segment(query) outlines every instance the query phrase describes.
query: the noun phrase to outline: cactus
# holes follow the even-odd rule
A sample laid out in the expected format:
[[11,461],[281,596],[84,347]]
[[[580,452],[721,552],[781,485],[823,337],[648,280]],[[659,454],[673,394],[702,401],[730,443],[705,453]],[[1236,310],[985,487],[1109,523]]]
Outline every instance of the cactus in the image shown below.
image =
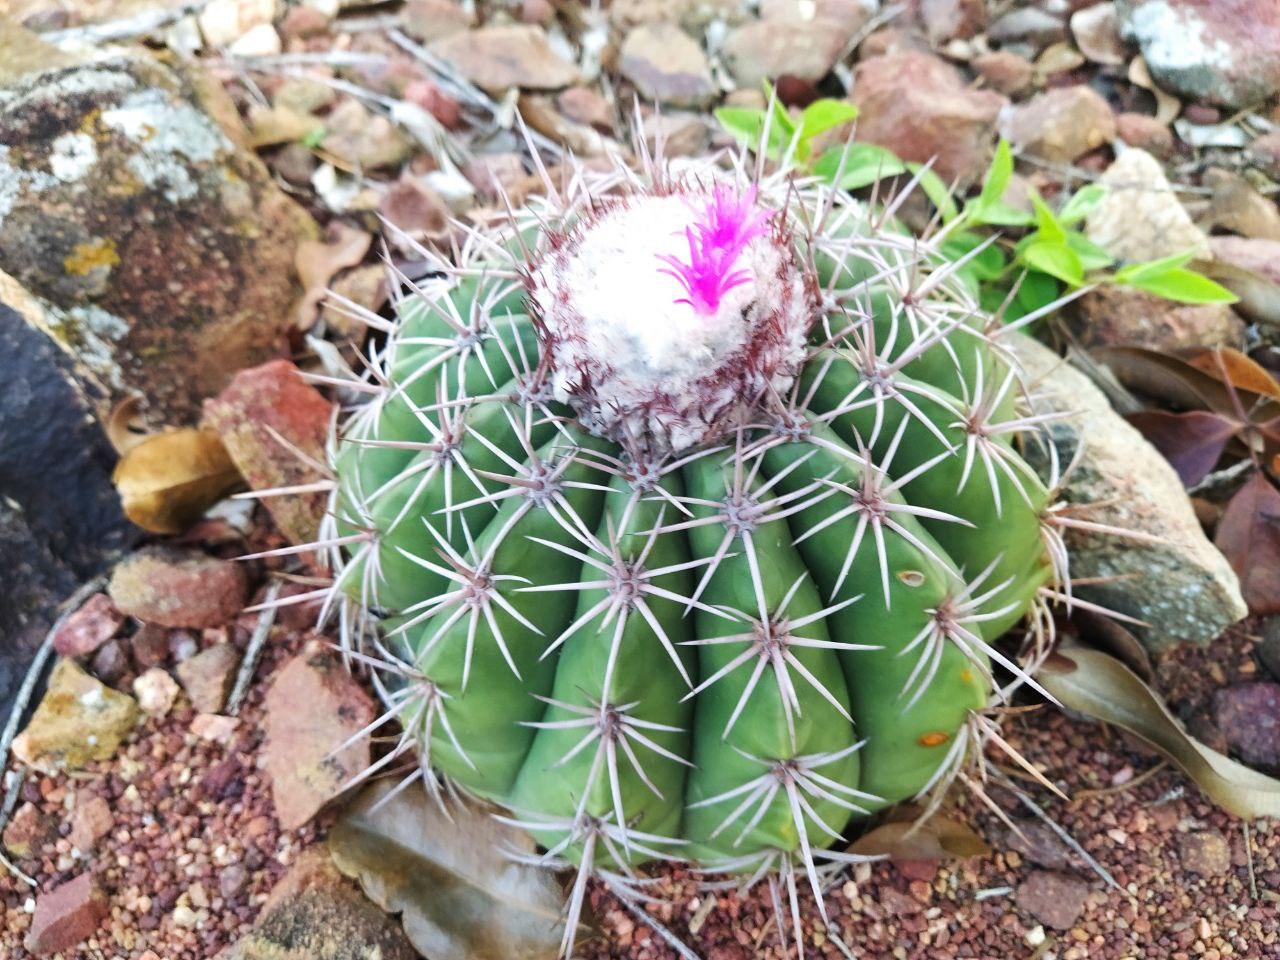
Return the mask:
[[[980,310],[956,265],[895,225],[896,201],[881,210],[786,172],[750,174],[742,162],[677,168],[646,155],[643,169],[574,175],[493,225],[467,227],[465,244],[427,280],[405,283],[395,323],[371,319],[381,339],[333,451],[336,484],[326,538],[349,632],[367,637],[360,653],[405,737],[385,765],[412,749],[425,779],[496,802],[544,848],[543,862],[578,865],[575,916],[589,875],[623,890],[645,861],[682,860],[704,870],[786,884],[797,921],[796,878],[811,885],[821,910],[822,873],[854,858],[838,849],[874,813],[904,800],[937,794],[980,753],[997,711],[1047,648],[1050,603],[1068,596],[1060,527],[1071,522],[1054,504],[1053,478],[1040,478],[1019,452],[1038,438],[1040,418],[1023,415],[1019,367],[1000,339],[1008,328]],[[1019,622],[1028,622],[1020,652],[996,641]]]

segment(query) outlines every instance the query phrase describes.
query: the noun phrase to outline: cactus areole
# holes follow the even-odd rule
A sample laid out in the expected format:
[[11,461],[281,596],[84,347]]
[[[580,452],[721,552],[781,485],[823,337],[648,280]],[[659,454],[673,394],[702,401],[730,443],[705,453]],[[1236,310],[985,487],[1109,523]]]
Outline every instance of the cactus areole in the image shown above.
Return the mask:
[[[876,812],[903,801],[935,797],[980,754],[999,709],[1044,651],[1067,572],[1052,478],[1041,478],[1021,457],[1027,443],[1039,443],[1040,418],[1023,414],[1023,385],[998,319],[981,312],[958,267],[897,226],[892,213],[781,172],[764,178],[733,162],[676,169],[650,158],[641,170],[579,171],[494,226],[468,226],[462,246],[427,280],[405,284],[395,322],[380,321],[379,343],[332,449],[337,479],[327,537],[346,628],[405,735],[393,758],[412,750],[424,780],[494,801],[539,842],[542,862],[580,868],[571,906],[576,916],[589,875],[624,891],[650,860],[675,860],[736,880],[782,884],[795,908],[798,887],[811,885],[821,910],[823,875],[853,859],[847,843]],[[1021,643],[996,640],[1019,623]]]

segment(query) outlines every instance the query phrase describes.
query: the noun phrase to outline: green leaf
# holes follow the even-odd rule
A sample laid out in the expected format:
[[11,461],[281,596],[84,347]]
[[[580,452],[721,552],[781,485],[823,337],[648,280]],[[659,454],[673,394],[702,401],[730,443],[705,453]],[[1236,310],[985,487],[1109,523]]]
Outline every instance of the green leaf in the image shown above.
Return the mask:
[[1058,281],[1048,274],[1033,270],[1025,274],[1015,296],[1011,311],[1014,315],[1006,314],[1006,319],[1016,319],[1043,308],[1051,304],[1059,298],[1061,291]]
[[1092,184],[1084,187],[1068,199],[1059,212],[1058,217],[1059,222],[1066,226],[1071,226],[1083,220],[1098,204],[1105,196],[1107,192],[1107,187],[1097,184]]
[[859,110],[852,104],[841,100],[825,98],[811,103],[802,113],[800,120],[801,140],[807,144],[813,138],[824,132],[856,118]]
[[1034,222],[1034,216],[1030,212],[1019,209],[1003,202],[998,202],[976,210],[971,207],[966,209],[966,215],[972,222],[985,225],[1019,227],[1029,225]]
[[922,164],[908,163],[906,168],[914,174],[918,173],[920,177],[919,181],[921,189],[933,204],[941,213],[944,222],[951,222],[959,213],[953,196],[944,181],[931,169],[924,169]]
[[1033,191],[1031,198],[1039,235],[1039,241],[1056,245],[1066,245],[1066,232],[1055,216],[1053,212],[1038,194]]
[[[716,119],[726,131],[754,151],[759,149],[767,115],[765,111],[753,108],[731,107],[723,107],[715,111]],[[789,143],[793,127],[787,117],[787,128],[782,130],[776,120],[770,125],[766,156],[773,158],[779,158]]]
[[1022,250],[1019,259],[1026,265],[1058,279],[1072,286],[1080,286],[1084,281],[1084,271],[1079,256],[1064,242],[1053,242],[1039,240],[1032,243]]
[[[999,279],[1007,265],[1007,258],[998,245],[991,244],[967,263],[963,269],[979,281],[991,281]],[[941,253],[950,261],[958,261],[982,244],[987,239],[983,235],[973,231],[961,231],[948,236],[941,246]]]
[[300,140],[301,145],[309,149],[314,149],[322,143],[328,134],[327,130],[322,124],[309,132]]
[[833,185],[846,190],[855,190],[869,185],[880,179],[899,175],[908,172],[908,166],[891,151],[877,145],[868,143],[849,143],[842,147],[829,149],[813,166],[814,173]]
[[1113,279],[1118,283],[1126,283],[1136,279],[1159,275],[1169,270],[1183,267],[1195,257],[1193,250],[1150,261],[1129,264],[1116,271]]
[[1232,303],[1237,302],[1238,297],[1208,277],[1184,268],[1178,267],[1154,274],[1146,273],[1129,278],[1124,284],[1170,300],[1191,304]]
[[1105,249],[1094,243],[1083,234],[1077,231],[1068,230],[1066,234],[1067,243],[1080,259],[1083,268],[1086,274],[1098,270],[1106,269],[1111,266],[1115,259]]
[[1008,141],[1001,137],[997,145],[991,165],[984,179],[981,191],[976,203],[979,210],[984,210],[1001,202],[1010,182],[1013,170],[1013,159]]

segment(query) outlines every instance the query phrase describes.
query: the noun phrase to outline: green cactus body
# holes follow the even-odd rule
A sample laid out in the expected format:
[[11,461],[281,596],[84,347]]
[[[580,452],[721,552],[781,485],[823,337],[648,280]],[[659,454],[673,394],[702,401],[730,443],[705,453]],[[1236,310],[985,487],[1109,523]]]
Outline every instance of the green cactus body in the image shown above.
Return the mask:
[[[377,642],[398,665],[384,688],[390,707],[434,774],[506,808],[557,861],[620,879],[648,860],[675,859],[734,873],[802,869],[817,890],[819,861],[842,860],[845,843],[875,811],[944,786],[974,751],[969,718],[997,704],[1002,686],[1028,679],[1021,665],[992,643],[1043,601],[1043,585],[1059,577],[1043,533],[1052,493],[1020,458],[1018,435],[1037,425],[1018,416],[1018,380],[964,286],[927,246],[875,228],[851,199],[819,193],[806,216],[783,208],[789,187],[782,176],[755,186],[707,169],[697,176],[583,181],[465,251],[458,276],[406,300],[375,377],[385,392],[353,415],[337,446],[333,530],[346,558],[338,580],[347,598],[383,618]],[[818,224],[800,243],[801,222]]]

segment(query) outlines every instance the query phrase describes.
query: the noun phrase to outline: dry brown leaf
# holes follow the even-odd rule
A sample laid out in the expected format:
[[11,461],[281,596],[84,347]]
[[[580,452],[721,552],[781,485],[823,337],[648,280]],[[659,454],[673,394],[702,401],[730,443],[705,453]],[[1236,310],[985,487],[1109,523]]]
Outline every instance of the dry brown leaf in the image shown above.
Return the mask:
[[1186,356],[1186,362],[1222,383],[1235,387],[1239,391],[1253,393],[1280,400],[1280,386],[1270,372],[1239,350],[1224,347],[1199,351]]
[[985,841],[967,826],[942,814],[936,814],[923,822],[918,819],[922,811],[917,807],[906,805],[896,809],[890,822],[883,823],[862,836],[848,850],[854,854],[869,856],[884,856],[894,861],[960,859],[990,855],[992,851]]
[[119,456],[123,456],[133,448],[148,439],[151,434],[142,423],[140,413],[142,399],[136,395],[127,397],[119,402],[109,413],[104,428],[107,438]]
[[1139,54],[1131,62],[1128,69],[1128,78],[1130,82],[1152,93],[1156,101],[1157,108],[1155,118],[1161,124],[1168,127],[1181,112],[1182,106],[1180,101],[1157,86],[1154,81],[1144,58]]
[[242,483],[241,477],[215,431],[184,428],[150,436],[128,450],[116,466],[113,477],[126,516],[137,525],[153,533],[174,534],[183,532],[211,506]]
[[339,271],[360,264],[372,243],[371,234],[336,220],[330,227],[331,240],[323,241],[305,241],[299,244],[295,257],[295,265],[305,292],[299,303],[297,319],[299,329],[308,329],[316,318],[318,306],[325,297],[330,281]]
[[435,960],[552,960],[559,956],[563,924],[563,893],[554,875],[543,868],[513,862],[503,851],[533,852],[532,840],[525,834],[494,819],[489,811],[452,803],[447,814],[421,789],[403,790],[390,797],[395,785],[385,780],[368,787],[330,831],[328,844],[335,863],[345,875],[356,878],[370,899],[389,912],[400,914],[405,933],[420,953]]
[[1255,471],[1228,503],[1216,531],[1215,544],[1227,558],[1240,579],[1242,593],[1252,613],[1262,615],[1280,613],[1280,493],[1262,471]]
[[1189,736],[1155,693],[1118,660],[1102,652],[1074,644],[1065,645],[1045,663],[1037,675],[1038,681],[1066,708],[1131,731],[1177,764],[1214,802],[1235,815],[1246,818],[1280,816],[1280,783],[1224,756]]

